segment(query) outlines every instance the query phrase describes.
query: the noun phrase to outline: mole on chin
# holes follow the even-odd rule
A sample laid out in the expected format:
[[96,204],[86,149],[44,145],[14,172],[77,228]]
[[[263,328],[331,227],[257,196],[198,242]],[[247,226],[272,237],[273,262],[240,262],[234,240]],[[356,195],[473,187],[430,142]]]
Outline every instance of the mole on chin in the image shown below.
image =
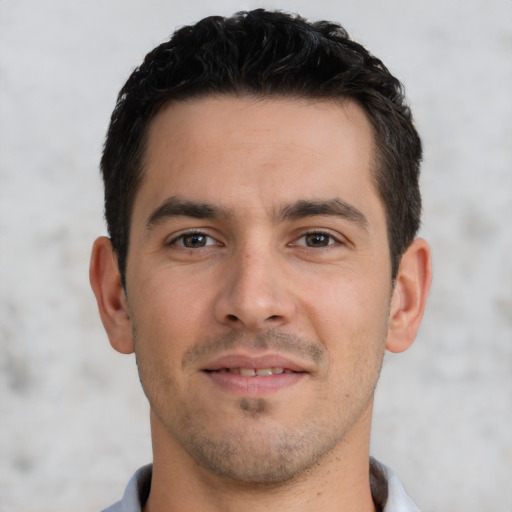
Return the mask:
[[239,403],[241,410],[253,416],[261,414],[265,412],[268,407],[266,401],[263,399],[254,399],[242,398]]

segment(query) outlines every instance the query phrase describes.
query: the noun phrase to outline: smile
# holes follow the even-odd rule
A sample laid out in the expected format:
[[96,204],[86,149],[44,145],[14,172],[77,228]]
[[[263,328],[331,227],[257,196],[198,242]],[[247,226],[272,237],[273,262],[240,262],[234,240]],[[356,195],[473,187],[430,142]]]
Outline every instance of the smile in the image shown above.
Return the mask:
[[216,371],[219,373],[229,373],[246,377],[265,376],[276,375],[286,373],[295,373],[291,370],[282,368],[283,367],[273,367],[271,368],[223,368]]
[[278,353],[269,353],[263,354],[232,352],[223,355],[205,364],[201,369],[203,374],[217,387],[231,394],[242,396],[264,396],[270,393],[274,393],[297,384],[308,376],[313,368],[312,363],[302,362]]

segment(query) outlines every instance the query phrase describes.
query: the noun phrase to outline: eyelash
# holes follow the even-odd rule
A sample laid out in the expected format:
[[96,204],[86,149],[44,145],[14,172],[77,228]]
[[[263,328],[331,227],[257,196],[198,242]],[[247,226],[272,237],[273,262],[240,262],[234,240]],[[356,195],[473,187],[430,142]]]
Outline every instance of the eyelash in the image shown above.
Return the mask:
[[[313,230],[302,234],[290,245],[294,245],[302,247],[311,248],[326,248],[331,246],[343,244],[340,238],[334,236],[332,233],[320,230]],[[314,236],[325,237],[329,239],[328,243],[326,245],[322,245],[318,247],[312,247],[305,244],[307,243],[301,244],[296,243],[302,239],[307,239],[305,238],[309,236]]]
[[[339,238],[335,237],[332,233],[320,230],[313,230],[302,234],[291,243],[288,245],[309,248],[326,248],[333,245],[344,244]],[[215,245],[222,245],[213,238],[213,237],[206,233],[201,231],[190,231],[181,234],[173,238],[167,245],[176,245],[188,249],[199,249]],[[204,245],[200,245],[196,247],[192,246],[187,246],[184,240],[188,237],[206,238],[213,242],[207,243]],[[316,247],[307,245],[306,239],[311,236],[324,237],[328,239],[328,243],[324,245],[320,245]],[[304,243],[302,244],[297,243],[300,239],[304,239]]]
[[[169,245],[177,245],[186,249],[196,249],[214,245],[220,245],[220,243],[216,241],[213,237],[208,234],[201,231],[189,231],[181,234],[175,237],[166,244]],[[188,237],[201,237],[208,238],[215,243],[208,243],[199,247],[192,247],[185,245],[184,239]],[[183,243],[178,243],[180,241]]]

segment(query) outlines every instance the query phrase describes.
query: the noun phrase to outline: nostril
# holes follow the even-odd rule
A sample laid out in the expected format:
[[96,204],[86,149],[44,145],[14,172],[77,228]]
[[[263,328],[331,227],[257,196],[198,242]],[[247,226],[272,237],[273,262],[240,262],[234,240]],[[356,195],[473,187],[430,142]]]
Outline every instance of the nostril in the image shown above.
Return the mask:
[[238,321],[238,317],[234,316],[236,315],[228,314],[227,316],[227,320],[231,321],[232,322]]

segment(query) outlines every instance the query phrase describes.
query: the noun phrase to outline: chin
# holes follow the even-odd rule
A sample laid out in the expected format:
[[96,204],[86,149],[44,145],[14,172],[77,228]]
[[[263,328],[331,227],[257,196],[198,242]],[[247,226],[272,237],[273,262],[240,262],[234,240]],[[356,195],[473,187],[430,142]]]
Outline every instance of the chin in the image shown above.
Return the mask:
[[261,484],[277,484],[291,481],[306,472],[342,441],[338,436],[327,432],[318,425],[312,425],[301,432],[272,425],[266,427],[250,432],[248,428],[225,432],[221,438],[214,439],[188,429],[186,439],[181,439],[180,445],[199,465],[215,475],[242,483]]

